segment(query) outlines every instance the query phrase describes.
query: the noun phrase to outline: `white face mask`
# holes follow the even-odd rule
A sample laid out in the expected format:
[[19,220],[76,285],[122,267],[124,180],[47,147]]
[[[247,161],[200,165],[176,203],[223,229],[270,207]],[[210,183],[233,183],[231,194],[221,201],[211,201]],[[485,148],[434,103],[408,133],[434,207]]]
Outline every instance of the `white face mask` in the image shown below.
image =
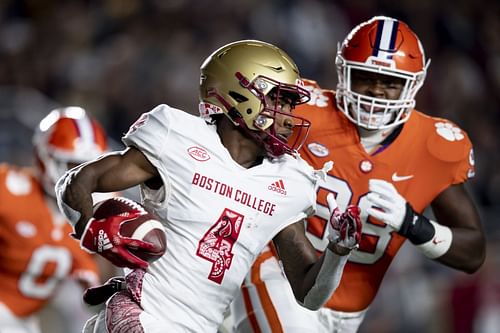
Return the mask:
[[353,113],[353,118],[358,120],[359,123],[365,125],[366,128],[379,128],[383,127],[392,121],[394,117],[394,113],[392,112],[386,113],[388,112],[368,112],[362,109],[363,108],[358,108],[352,107],[350,111]]
[[[428,63],[422,72],[416,73],[412,73],[390,69],[385,69],[381,70],[378,66],[352,61],[346,61],[342,56],[338,55],[336,60],[338,77],[338,83],[336,91],[337,106],[346,116],[351,121],[359,126],[370,130],[391,128],[403,123],[408,120],[411,112],[415,106],[415,95],[422,85],[425,77],[426,70]],[[359,94],[351,89],[351,76],[352,70],[366,71],[381,74],[388,75],[404,79],[404,84],[400,95],[398,99],[389,99],[372,97]]]

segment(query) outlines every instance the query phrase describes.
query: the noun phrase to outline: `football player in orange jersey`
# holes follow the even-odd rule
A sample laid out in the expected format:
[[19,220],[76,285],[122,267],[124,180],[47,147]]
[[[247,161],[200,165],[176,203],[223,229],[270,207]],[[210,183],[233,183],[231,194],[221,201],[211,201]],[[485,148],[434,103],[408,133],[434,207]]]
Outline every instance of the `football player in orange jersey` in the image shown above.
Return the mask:
[[[416,93],[422,85],[429,65],[418,37],[403,21],[385,17],[375,17],[354,28],[339,47],[336,60],[338,76],[337,92],[322,89],[314,82],[305,83],[312,96],[308,105],[297,107],[296,114],[306,117],[312,122],[311,132],[300,154],[315,168],[331,158],[335,163],[326,180],[319,186],[317,215],[307,220],[307,235],[319,252],[323,251],[327,235],[325,218],[329,217],[325,198],[328,193],[334,193],[341,209],[350,204],[358,204],[362,211],[363,231],[359,248],[352,253],[345,268],[340,285],[325,307],[315,312],[306,310],[293,301],[289,286],[280,270],[278,261],[267,250],[256,261],[241,290],[241,296],[231,305],[236,332],[356,332],[369,306],[374,300],[383,278],[392,260],[407,239],[426,256],[452,268],[469,273],[475,272],[483,263],[485,256],[485,240],[478,212],[463,184],[475,174],[472,144],[464,131],[448,120],[428,116],[414,109]],[[430,204],[436,219],[425,217],[422,213]]]
[[38,311],[47,304],[62,281],[68,277],[76,279],[85,286],[98,284],[98,270],[96,264],[89,254],[81,250],[76,242],[68,236],[72,230],[58,210],[55,198],[54,185],[58,178],[69,168],[98,156],[107,149],[106,136],[98,123],[87,115],[84,109],[77,107],[66,107],[53,110],[40,122],[33,139],[35,151],[36,164],[35,168],[23,168],[6,164],[0,164],[0,243],[2,247],[0,254],[0,331],[7,333],[33,333],[40,332],[37,315]]

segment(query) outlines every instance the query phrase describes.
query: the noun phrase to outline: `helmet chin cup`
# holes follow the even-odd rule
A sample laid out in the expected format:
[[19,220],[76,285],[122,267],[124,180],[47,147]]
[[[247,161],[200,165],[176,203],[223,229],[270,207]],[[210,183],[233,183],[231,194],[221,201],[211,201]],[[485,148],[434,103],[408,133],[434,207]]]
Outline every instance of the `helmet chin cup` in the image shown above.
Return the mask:
[[268,136],[266,140],[264,140],[264,143],[266,150],[271,157],[279,157],[286,153],[292,154],[292,150],[285,144],[275,137]]
[[369,130],[380,129],[388,129],[399,125],[407,121],[414,106],[414,100],[407,101],[405,104],[399,101],[369,97],[353,92],[340,92],[341,101],[348,112],[346,114],[347,118],[357,125]]

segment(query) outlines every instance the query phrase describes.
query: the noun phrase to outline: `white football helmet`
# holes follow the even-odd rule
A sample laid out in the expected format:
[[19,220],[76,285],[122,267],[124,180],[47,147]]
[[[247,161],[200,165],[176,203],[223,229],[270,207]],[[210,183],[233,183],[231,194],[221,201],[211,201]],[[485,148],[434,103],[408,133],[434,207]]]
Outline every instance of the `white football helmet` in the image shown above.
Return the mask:
[[[377,16],[355,27],[339,47],[336,58],[338,81],[336,95],[338,108],[343,111],[349,120],[361,127],[368,129],[384,129],[394,127],[407,121],[415,104],[415,95],[423,84],[430,61],[426,62],[423,48],[416,34],[403,22],[389,17]],[[356,93],[351,88],[352,69],[397,77],[404,80],[404,85],[399,99],[394,100],[367,96]]]
[[52,110],[39,124],[33,137],[33,142],[35,150],[35,156],[40,179],[47,194],[54,196],[54,186],[57,181],[68,169],[71,164],[81,164],[97,157],[107,150],[107,141],[105,133],[97,121],[89,117],[84,109],[80,107],[71,106]]

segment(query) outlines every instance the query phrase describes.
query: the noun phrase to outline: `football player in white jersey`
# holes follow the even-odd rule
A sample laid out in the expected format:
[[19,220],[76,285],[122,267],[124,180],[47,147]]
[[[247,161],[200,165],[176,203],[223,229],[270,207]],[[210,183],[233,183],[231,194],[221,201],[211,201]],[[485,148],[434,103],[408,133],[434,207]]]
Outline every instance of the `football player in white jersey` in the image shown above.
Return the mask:
[[[328,162],[322,170],[314,170],[295,153],[308,132],[309,121],[292,115],[294,106],[307,101],[310,95],[302,88],[297,67],[291,58],[276,46],[259,41],[246,40],[225,45],[208,57],[201,67],[200,90],[200,118],[165,105],[160,105],[140,117],[122,140],[129,147],[122,151],[112,153],[70,171],[56,184],[60,209],[68,216],[83,247],[97,252],[118,265],[135,268],[126,275],[126,288],[116,293],[107,301],[105,309],[87,323],[84,332],[215,332],[224,318],[224,314],[259,252],[272,240],[298,302],[310,309],[319,309],[335,290],[351,249],[357,245],[361,230],[358,206],[352,206],[340,214],[332,195],[329,201],[331,216],[329,220],[331,240],[325,253],[319,258],[305,235],[303,220],[315,212],[317,182],[332,165]],[[167,251],[161,258],[149,265],[129,252],[128,243],[117,232],[121,220],[116,216],[103,223],[92,219],[91,193],[123,190],[137,184],[141,185],[142,203],[156,213],[162,221],[167,235]],[[113,245],[111,249],[97,249],[98,235],[106,232]],[[149,249],[151,244],[135,241],[141,249]],[[295,136],[294,144],[286,144],[291,135]]]

